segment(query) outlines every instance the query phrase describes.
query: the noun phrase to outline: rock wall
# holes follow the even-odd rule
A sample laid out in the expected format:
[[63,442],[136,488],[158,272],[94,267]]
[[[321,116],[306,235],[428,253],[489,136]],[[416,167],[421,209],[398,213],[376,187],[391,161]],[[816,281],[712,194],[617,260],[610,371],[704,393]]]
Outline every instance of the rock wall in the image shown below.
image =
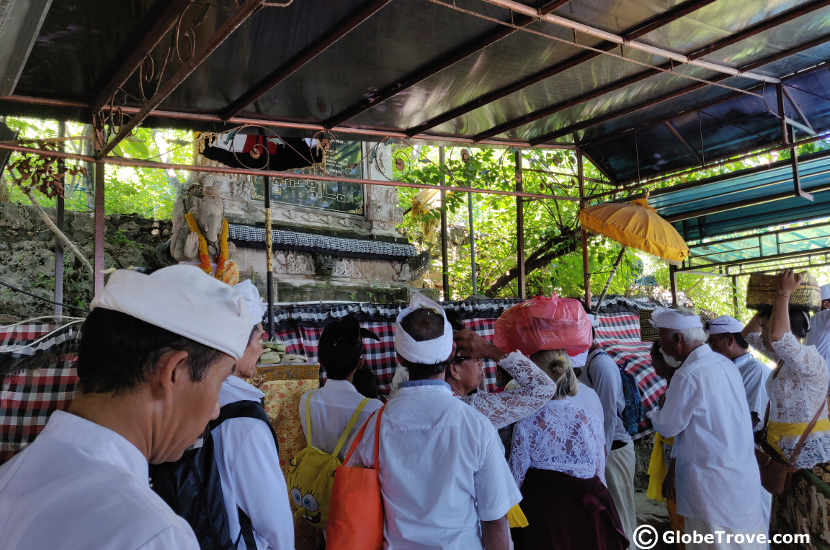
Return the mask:
[[[45,226],[32,206],[0,202],[0,282],[50,300],[54,299],[55,278],[54,234]],[[153,269],[172,263],[166,243],[170,236],[170,222],[149,220],[135,216],[108,216],[106,227],[105,261],[107,267],[123,268],[134,266]],[[64,315],[81,315],[87,312],[93,286],[91,274],[70,252],[64,252]],[[11,289],[0,284],[0,323],[54,313],[54,305]],[[87,213],[65,212],[64,232],[81,250],[91,263],[93,259],[93,215]],[[47,209],[47,213],[55,220],[55,211]]]

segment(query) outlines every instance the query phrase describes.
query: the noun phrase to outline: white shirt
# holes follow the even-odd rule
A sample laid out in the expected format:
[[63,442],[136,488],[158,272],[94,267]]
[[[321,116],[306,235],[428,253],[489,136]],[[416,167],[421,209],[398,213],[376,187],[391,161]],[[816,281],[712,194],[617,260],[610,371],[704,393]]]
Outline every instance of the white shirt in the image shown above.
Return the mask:
[[625,428],[622,418],[622,414],[625,408],[625,399],[620,371],[615,361],[606,353],[599,350],[593,350],[588,356],[585,366],[581,370],[579,380],[594,390],[597,394],[602,405],[604,417],[605,449],[606,455],[611,449],[614,441],[631,442],[631,436]]
[[[772,343],[773,350],[768,350],[764,344],[760,333],[748,334],[746,339],[754,347],[776,361],[783,362],[777,377],[773,374],[767,378],[766,390],[770,400],[769,422],[794,423],[810,423],[820,406],[824,408],[818,420],[828,418],[826,404],[828,389],[828,372],[823,359],[814,346],[802,345],[791,332],[787,332],[777,341]],[[806,442],[793,465],[799,468],[810,468],[817,464],[830,462],[830,431],[819,431],[813,430],[806,438]],[[791,456],[801,436],[781,437],[778,445],[787,459]]]
[[811,321],[811,328],[806,337],[806,344],[815,346],[819,354],[823,357],[828,368],[830,371],[830,309],[822,310],[814,314]]
[[0,468],[0,545],[5,550],[77,550],[81,549],[112,550],[199,550],[198,541],[186,521],[175,514],[150,487],[147,459],[132,443],[114,431],[64,411],[54,411],[42,432],[32,443]]
[[509,460],[511,471],[520,487],[528,470],[534,468],[561,472],[576,478],[587,479],[598,477],[605,483],[606,456],[603,423],[603,410],[598,395],[590,388],[579,382],[577,395],[549,401],[537,414],[518,422],[514,427]]
[[768,377],[771,371],[768,367],[756,359],[750,353],[746,353],[735,359],[734,362],[742,378],[750,411],[755,413],[758,417],[758,421],[753,427],[755,431],[762,429],[768,401],[765,385]]
[[[404,383],[396,396],[388,402],[381,419],[380,448],[379,452],[381,489],[385,510],[384,549],[391,550],[439,549],[446,550],[482,550],[478,521],[495,521],[506,515],[507,511],[522,499],[504,458],[504,450],[495,428],[482,414],[453,396],[449,385],[436,379]],[[374,464],[374,433],[375,423],[372,419],[350,462],[369,467]]]
[[[290,508],[288,492],[271,431],[262,420],[253,418],[232,418],[223,422],[212,431],[215,455],[227,511],[229,531],[232,540],[236,541],[241,531],[237,507],[241,508],[250,518],[258,550],[269,549],[294,550],[293,516]],[[260,401],[265,394],[236,376],[230,376],[222,384],[219,394],[219,406],[243,400]],[[239,549],[246,549],[244,538],[239,540]]]
[[[357,407],[365,397],[359,393],[351,382],[346,380],[327,379],[325,385],[320,389],[307,392],[301,397],[299,405],[299,415],[303,432],[307,434],[305,403],[311,393],[314,393],[310,403],[310,411],[312,427],[312,445],[321,450],[328,453],[333,452],[340,437]],[[338,458],[342,461],[346,454],[353,438],[368,417],[383,405],[381,401],[374,399],[370,399],[361,411],[353,428],[345,443],[338,454]]]
[[675,437],[673,453],[676,458],[676,477],[677,509],[679,514],[747,533],[756,532],[767,532],[758,498],[749,499],[746,495],[761,495],[760,476],[754,452],[754,442],[749,410],[742,381],[732,361],[703,344],[695,349],[676,371],[666,393],[665,405],[648,413],[654,427],[663,437]]
[[514,351],[497,363],[511,375],[518,385],[515,389],[507,389],[498,393],[490,393],[481,390],[469,395],[460,398],[486,416],[493,424],[497,430],[507,426],[534,414],[544,406],[553,396],[556,390],[556,384],[532,361],[520,352]]

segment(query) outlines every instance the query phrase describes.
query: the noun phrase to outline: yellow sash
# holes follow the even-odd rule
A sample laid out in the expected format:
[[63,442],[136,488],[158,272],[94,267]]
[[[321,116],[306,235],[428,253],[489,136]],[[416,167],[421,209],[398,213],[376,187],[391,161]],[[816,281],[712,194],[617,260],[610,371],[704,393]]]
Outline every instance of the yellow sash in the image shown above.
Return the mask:
[[665,500],[662,494],[662,486],[668,470],[668,466],[665,462],[664,447],[672,447],[675,438],[663,438],[659,433],[655,433],[654,441],[648,469],[649,481],[646,496],[651,499],[660,502]]
[[509,522],[509,528],[520,528],[527,527],[529,523],[526,517],[518,504],[510,509],[507,513],[507,517]]
[[[782,437],[800,437],[803,432],[807,429],[809,422],[799,423],[786,423],[769,421],[767,428],[767,442],[786,459],[790,458],[784,454],[778,445]],[[823,418],[817,421],[811,433],[830,431],[830,420]]]

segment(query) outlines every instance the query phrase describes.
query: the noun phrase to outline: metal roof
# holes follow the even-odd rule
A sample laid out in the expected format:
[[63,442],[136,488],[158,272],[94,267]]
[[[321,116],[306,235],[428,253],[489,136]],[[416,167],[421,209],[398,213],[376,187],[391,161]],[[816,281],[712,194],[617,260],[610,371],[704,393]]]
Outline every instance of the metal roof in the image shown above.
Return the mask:
[[344,133],[528,147],[575,144],[614,181],[627,182],[782,141],[782,115],[798,135],[830,129],[830,0],[664,0],[649,3],[633,0],[512,1],[503,0],[295,0],[285,7],[260,0],[238,0],[207,3],[195,0],[64,0],[52,3],[12,95],[0,98],[0,112],[88,119],[98,112],[118,130],[109,143],[128,134],[131,127],[149,117],[147,123],[214,129],[247,123],[277,126],[281,132],[310,133],[325,128]]

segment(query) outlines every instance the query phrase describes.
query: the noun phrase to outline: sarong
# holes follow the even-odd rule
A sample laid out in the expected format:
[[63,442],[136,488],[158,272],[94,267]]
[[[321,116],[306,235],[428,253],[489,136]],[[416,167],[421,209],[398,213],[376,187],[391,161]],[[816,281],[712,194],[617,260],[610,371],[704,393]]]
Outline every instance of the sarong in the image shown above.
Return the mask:
[[773,548],[802,549],[809,550],[830,549],[830,464],[821,464],[809,469],[801,469],[794,474],[791,488],[785,493],[779,496],[773,496],[773,501],[771,517],[770,536],[774,534],[810,534],[810,544],[786,544],[772,545]]
[[567,550],[623,550],[629,547],[615,507],[608,490],[599,478],[579,479],[560,472],[530,468],[521,487],[523,498],[521,506],[529,522],[529,527],[511,530],[516,550],[535,550],[544,549]]

